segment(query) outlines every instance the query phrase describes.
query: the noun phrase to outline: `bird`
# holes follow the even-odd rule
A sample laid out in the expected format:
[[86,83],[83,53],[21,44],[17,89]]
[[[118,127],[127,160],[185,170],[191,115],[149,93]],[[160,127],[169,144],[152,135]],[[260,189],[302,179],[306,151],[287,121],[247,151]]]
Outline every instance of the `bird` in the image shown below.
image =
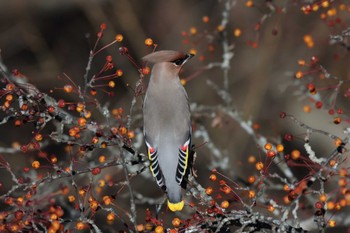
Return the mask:
[[158,185],[167,194],[167,206],[173,212],[182,210],[184,206],[184,201],[181,194],[181,188],[186,189],[188,175],[192,165],[191,135],[192,131],[190,109],[188,97],[187,93],[180,80],[179,73],[185,63],[195,55],[169,50],[161,50],[146,55],[141,59],[145,62],[153,63],[150,80],[146,92],[143,105],[143,130],[145,142],[147,149],[148,158],[150,162],[150,170]]

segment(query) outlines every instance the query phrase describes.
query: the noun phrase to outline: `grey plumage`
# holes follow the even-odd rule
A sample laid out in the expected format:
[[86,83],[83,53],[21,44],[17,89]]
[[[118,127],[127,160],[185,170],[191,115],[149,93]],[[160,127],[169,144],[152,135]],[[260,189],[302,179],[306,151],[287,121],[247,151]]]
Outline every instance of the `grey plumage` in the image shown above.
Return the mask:
[[[144,119],[144,131],[146,143],[150,151],[155,153],[153,163],[151,156],[151,171],[156,178],[159,185],[165,185],[168,198],[169,208],[174,211],[183,209],[181,207],[173,210],[170,205],[182,202],[180,182],[181,183],[183,175],[176,179],[179,166],[179,152],[183,147],[185,143],[189,141],[191,133],[191,125],[189,104],[187,94],[180,81],[178,74],[182,66],[192,55],[187,55],[179,52],[171,51],[159,51],[146,56],[142,60],[155,63],[152,69],[151,76],[144,101],[143,111]],[[187,166],[188,158],[184,159],[186,162],[186,170],[190,168]],[[157,170],[157,162],[160,166]],[[157,174],[160,179],[157,179]]]

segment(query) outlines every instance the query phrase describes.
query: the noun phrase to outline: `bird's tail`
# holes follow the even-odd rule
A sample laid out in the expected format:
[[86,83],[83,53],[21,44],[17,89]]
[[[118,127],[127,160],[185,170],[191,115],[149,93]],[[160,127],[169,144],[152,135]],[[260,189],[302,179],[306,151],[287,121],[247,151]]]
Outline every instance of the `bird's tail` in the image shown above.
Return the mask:
[[184,201],[183,200],[179,201],[181,202],[173,203],[168,200],[167,202],[168,206],[169,209],[174,212],[177,211],[181,211],[183,209],[184,205]]

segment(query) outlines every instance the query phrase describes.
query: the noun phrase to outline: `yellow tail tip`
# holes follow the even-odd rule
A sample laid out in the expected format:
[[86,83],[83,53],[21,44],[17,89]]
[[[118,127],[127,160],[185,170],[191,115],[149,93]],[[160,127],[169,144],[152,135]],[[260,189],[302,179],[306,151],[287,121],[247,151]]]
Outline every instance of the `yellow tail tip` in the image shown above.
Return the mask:
[[176,211],[180,211],[182,210],[184,206],[184,202],[183,200],[177,203],[171,203],[168,199],[167,205],[168,203],[168,207],[171,211],[175,212]]

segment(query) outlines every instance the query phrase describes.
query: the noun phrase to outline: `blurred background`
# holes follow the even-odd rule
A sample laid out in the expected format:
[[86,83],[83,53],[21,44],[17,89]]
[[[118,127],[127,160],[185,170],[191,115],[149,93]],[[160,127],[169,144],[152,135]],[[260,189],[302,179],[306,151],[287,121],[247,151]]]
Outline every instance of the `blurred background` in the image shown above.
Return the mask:
[[[112,42],[117,34],[123,34],[124,40],[109,47],[95,58],[91,73],[97,72],[104,63],[106,55],[111,55],[117,67],[123,70],[123,77],[117,80],[115,95],[111,97],[103,93],[97,95],[102,102],[109,102],[111,108],[123,108],[128,111],[133,94],[127,84],[134,87],[139,77],[138,71],[126,58],[117,52],[120,45],[128,47],[130,54],[137,62],[141,63],[141,57],[152,52],[152,48],[145,46],[144,39],[151,38],[158,45],[157,49],[181,50],[187,52],[195,50],[197,54],[185,67],[181,75],[185,79],[212,62],[222,62],[222,36],[216,31],[221,22],[225,1],[209,0],[170,0],[166,1],[110,0],[54,0],[48,1],[26,0],[1,0],[0,5],[0,46],[2,59],[9,69],[17,69],[26,76],[40,91],[48,93],[53,89],[61,87],[66,83],[57,77],[66,72],[77,84],[82,84],[89,53],[95,42],[101,23],[106,23],[107,27],[99,47]],[[230,12],[229,21],[227,30],[229,43],[234,46],[229,77],[229,90],[234,104],[244,120],[251,120],[257,124],[258,132],[274,142],[276,138],[282,138],[286,132],[297,135],[304,132],[292,122],[279,119],[279,112],[284,111],[294,115],[310,126],[323,129],[336,134],[341,134],[348,123],[344,122],[339,126],[333,124],[333,117],[327,114],[331,102],[329,94],[325,93],[322,98],[325,103],[325,108],[317,111],[314,107],[314,102],[310,101],[305,87],[314,77],[307,77],[303,80],[296,80],[293,74],[299,70],[307,71],[308,68],[298,66],[298,60],[302,59],[309,63],[312,56],[316,56],[321,64],[332,74],[344,80],[350,78],[349,51],[339,44],[330,44],[329,36],[339,34],[350,25],[350,17],[348,9],[340,10],[339,5],[345,1],[325,7],[306,15],[300,9],[304,5],[304,1],[254,1],[253,7],[247,7],[247,1],[239,0]],[[244,179],[253,172],[248,170],[247,156],[262,154],[251,137],[241,128],[239,123],[217,113],[220,124],[213,123],[213,117],[199,117],[195,119],[207,128],[211,140],[222,152],[225,158],[222,173],[230,175],[233,179],[240,178]],[[208,79],[221,87],[223,82],[223,73],[221,69],[215,68],[203,72],[185,84],[191,102],[209,106],[216,106],[223,103],[216,91],[206,84]],[[197,150],[196,168],[199,182],[206,188],[211,169],[208,165],[213,157],[204,145]],[[0,146],[5,146],[14,141],[24,142],[33,136],[29,133],[18,138],[19,130],[4,134],[12,127],[1,127]],[[333,143],[328,138],[316,137],[311,142],[319,156],[326,156],[332,151],[328,146]],[[135,189],[144,195],[162,195],[148,176],[147,184],[155,188],[151,190],[145,190],[143,177],[135,181]],[[55,90],[52,94],[55,98],[75,98]],[[304,144],[301,140],[286,145],[287,150]],[[312,37],[313,45],[305,44],[305,34]],[[347,104],[346,99],[340,96],[336,104]],[[202,138],[194,138],[194,144],[199,145],[204,143]],[[326,12],[333,7],[337,9],[336,16]],[[337,83],[330,80],[322,83],[323,87]],[[305,105],[311,105],[311,113],[303,111]],[[132,126],[137,130],[143,126],[139,121]],[[270,2],[278,9],[273,11],[268,7]],[[139,98],[136,106],[140,109],[143,100]],[[234,35],[235,29],[241,30],[241,36]],[[209,22],[203,22],[203,16],[209,16]],[[321,19],[322,12],[327,15],[326,19]],[[194,35],[190,34],[194,27],[197,31]]]

